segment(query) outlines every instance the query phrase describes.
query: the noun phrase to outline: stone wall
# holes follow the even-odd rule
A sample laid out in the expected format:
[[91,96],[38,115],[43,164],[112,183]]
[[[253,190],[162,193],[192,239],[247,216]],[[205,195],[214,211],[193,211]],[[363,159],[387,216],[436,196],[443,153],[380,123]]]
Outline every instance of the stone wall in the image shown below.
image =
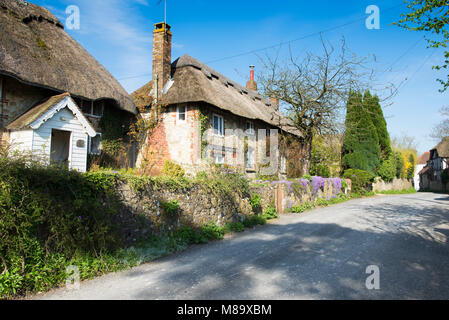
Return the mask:
[[[162,188],[151,185],[146,186],[144,190],[140,191],[134,191],[129,184],[119,181],[116,186],[122,206],[119,214],[117,223],[121,224],[128,235],[128,239],[131,244],[136,239],[150,235],[173,231],[182,226],[190,226],[196,229],[200,228],[205,224],[213,222],[223,227],[228,221],[241,221],[253,214],[250,202],[249,195],[240,195],[237,191],[233,194],[228,196],[218,195],[214,194],[198,185],[188,188],[171,191],[166,188]],[[173,215],[169,214],[163,210],[162,203],[171,201],[177,200],[180,207],[179,213]]]
[[[129,244],[133,244],[137,239],[165,232],[171,232],[182,226],[190,226],[198,230],[204,225],[213,222],[222,227],[229,222],[242,221],[255,214],[252,209],[249,194],[242,194],[237,190],[232,194],[216,194],[199,185],[194,185],[188,188],[173,190],[152,184],[148,184],[142,191],[134,191],[130,184],[119,180],[115,186],[120,198],[121,208],[117,216],[117,221],[126,233]],[[335,189],[331,179],[327,179],[324,186],[315,192],[311,181],[304,186],[300,181],[290,183],[277,182],[254,185],[251,188],[251,193],[260,195],[262,202],[262,210],[256,214],[264,212],[269,206],[275,207],[279,213],[286,213],[294,206],[298,206],[306,202],[315,201],[319,198],[330,199],[343,191]],[[181,208],[176,215],[166,213],[161,203],[176,200]]]
[[388,183],[381,180],[375,183],[374,183],[372,187],[374,192],[379,192],[396,190],[399,191],[405,190],[413,188],[413,185],[412,181],[405,179],[399,179],[395,178],[392,182]]
[[[350,191],[349,187],[345,189],[341,187],[341,179],[325,179],[319,178],[322,180],[316,182],[314,181],[311,182],[304,179],[298,179],[294,181],[277,181],[266,184],[262,184],[259,186],[253,187],[252,192],[261,195],[263,211],[269,206],[275,207],[279,213],[285,213],[290,211],[293,207],[317,201],[318,199],[329,200],[336,197],[342,193],[346,194]],[[350,181],[348,181],[348,186],[350,186]],[[321,186],[318,188],[318,183]]]

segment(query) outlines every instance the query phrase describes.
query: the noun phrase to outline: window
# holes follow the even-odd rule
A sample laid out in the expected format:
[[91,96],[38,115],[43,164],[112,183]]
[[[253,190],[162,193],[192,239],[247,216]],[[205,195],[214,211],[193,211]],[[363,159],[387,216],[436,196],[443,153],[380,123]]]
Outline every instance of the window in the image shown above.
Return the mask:
[[89,137],[89,153],[95,155],[100,155],[101,153],[101,143],[102,137],[101,132],[94,137]]
[[247,122],[246,123],[246,134],[249,135],[253,135],[255,134],[254,123],[249,121]]
[[84,114],[90,114],[91,110],[91,103],[83,100],[79,100],[79,106]]
[[183,106],[178,106],[177,109],[177,119],[180,121],[186,121],[187,109],[187,107]]
[[104,101],[97,101],[93,103],[92,111],[91,113],[92,115],[100,117],[103,116],[104,105]]
[[94,101],[96,102],[91,101],[87,101],[80,99],[81,100],[76,100],[76,101],[84,114],[93,117],[102,117],[104,112],[104,101]]
[[220,136],[224,136],[224,121],[223,117],[217,115],[213,115],[213,124],[214,134]]

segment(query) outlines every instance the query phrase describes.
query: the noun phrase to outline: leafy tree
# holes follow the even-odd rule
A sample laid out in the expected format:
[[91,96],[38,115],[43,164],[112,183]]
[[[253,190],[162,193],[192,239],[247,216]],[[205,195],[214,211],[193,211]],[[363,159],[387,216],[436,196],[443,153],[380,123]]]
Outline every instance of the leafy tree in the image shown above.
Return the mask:
[[374,173],[380,163],[380,149],[379,140],[376,128],[373,123],[370,115],[367,111],[363,102],[362,96],[360,92],[351,92],[347,106],[346,129],[343,146],[343,155],[342,164],[344,169],[358,169]]
[[[414,31],[423,31],[431,34],[433,38],[425,37],[430,47],[437,48],[447,48],[449,41],[449,0],[406,0],[407,7],[411,11],[401,15],[402,19],[395,24],[406,29]],[[449,65],[449,51],[446,50],[444,61],[439,65],[432,67],[437,70],[448,69]],[[449,74],[447,80],[437,79],[444,87],[439,91],[443,92],[449,87]]]
[[320,135],[316,135],[313,141],[311,161],[311,165],[310,174],[316,176],[320,176],[326,178],[332,176],[336,176],[340,175],[341,157],[341,152],[342,140],[340,135],[332,135],[326,136]]
[[397,178],[401,178],[405,177],[403,175],[404,166],[405,166],[403,158],[401,152],[395,150],[394,155],[396,166],[396,176]]
[[389,182],[393,181],[397,174],[397,165],[395,156],[391,153],[388,158],[383,161],[382,162],[378,171],[378,174],[384,181]]

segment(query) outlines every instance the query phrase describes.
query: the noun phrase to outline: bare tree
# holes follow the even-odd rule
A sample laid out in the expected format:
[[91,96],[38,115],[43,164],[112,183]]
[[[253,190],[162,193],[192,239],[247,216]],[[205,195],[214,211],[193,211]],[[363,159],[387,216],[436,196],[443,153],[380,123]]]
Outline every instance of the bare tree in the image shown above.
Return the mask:
[[395,136],[391,139],[391,145],[394,150],[417,150],[418,148],[418,144],[415,137],[407,135],[407,133],[403,132],[399,135]]
[[259,74],[258,83],[266,96],[278,98],[282,103],[284,111],[303,135],[301,143],[301,160],[302,174],[309,173],[312,145],[312,141],[315,134],[331,134],[341,131],[341,116],[346,104],[350,90],[359,90],[363,88],[368,88],[369,80],[373,74],[367,66],[368,59],[358,57],[347,49],[344,38],[338,51],[332,46],[321,39],[323,53],[318,55],[307,52],[302,59],[294,57],[290,47],[289,56],[286,61],[279,62],[279,51],[274,58],[267,55],[260,59],[264,70]]
[[431,137],[438,141],[443,139],[445,137],[449,136],[449,106],[444,106],[440,111],[441,116],[445,118],[445,119],[440,122],[439,124],[434,127],[432,133],[431,132]]

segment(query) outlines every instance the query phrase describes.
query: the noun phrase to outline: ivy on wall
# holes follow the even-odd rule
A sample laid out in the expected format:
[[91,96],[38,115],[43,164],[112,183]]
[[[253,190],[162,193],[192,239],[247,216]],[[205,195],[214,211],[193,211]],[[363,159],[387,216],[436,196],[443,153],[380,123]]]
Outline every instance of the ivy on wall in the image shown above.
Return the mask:
[[100,155],[89,155],[88,160],[88,167],[90,168],[94,166],[99,167],[120,168],[119,154],[126,155],[125,140],[131,128],[125,123],[124,118],[123,111],[115,108],[105,108],[103,116],[101,119],[99,124],[101,129],[102,137],[101,146],[102,144],[102,151]]
[[210,127],[209,112],[207,109],[208,108],[200,107],[198,112],[199,118],[200,129],[201,147],[201,158],[203,155],[204,151],[207,146],[207,142],[205,138],[204,140],[204,135],[209,128]]

